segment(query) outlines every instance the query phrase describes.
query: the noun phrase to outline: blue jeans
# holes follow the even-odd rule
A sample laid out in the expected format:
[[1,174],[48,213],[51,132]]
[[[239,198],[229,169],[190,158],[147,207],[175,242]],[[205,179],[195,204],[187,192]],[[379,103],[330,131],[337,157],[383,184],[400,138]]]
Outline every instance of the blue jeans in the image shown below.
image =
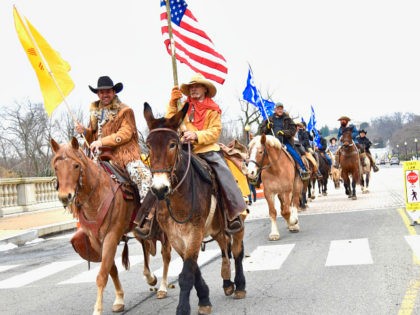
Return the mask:
[[293,147],[290,143],[286,142],[284,144],[286,145],[287,149],[287,150],[291,155],[295,161],[299,164],[300,168],[304,170],[305,171],[307,171],[305,166],[300,156]]
[[327,160],[328,165],[331,167],[332,165],[332,161],[330,156],[328,156],[330,155],[324,152],[324,155]]

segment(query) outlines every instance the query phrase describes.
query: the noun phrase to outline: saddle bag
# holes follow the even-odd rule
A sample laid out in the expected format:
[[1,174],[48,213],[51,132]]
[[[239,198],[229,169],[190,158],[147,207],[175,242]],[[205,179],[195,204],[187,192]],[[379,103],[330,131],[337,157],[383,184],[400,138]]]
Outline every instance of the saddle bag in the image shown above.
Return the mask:
[[83,231],[84,230],[79,229],[73,236],[71,240],[71,243],[75,251],[84,259],[89,262],[101,262],[101,255],[95,251],[92,247],[88,237]]

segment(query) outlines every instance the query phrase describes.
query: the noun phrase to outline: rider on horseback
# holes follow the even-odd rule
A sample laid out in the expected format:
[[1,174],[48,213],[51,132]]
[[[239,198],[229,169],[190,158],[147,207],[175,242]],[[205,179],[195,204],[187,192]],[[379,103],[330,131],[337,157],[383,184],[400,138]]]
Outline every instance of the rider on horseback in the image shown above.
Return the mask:
[[326,159],[329,166],[331,167],[332,163],[331,157],[326,152],[328,148],[327,141],[323,136],[322,136],[320,131],[318,131],[319,137],[319,145],[317,146],[318,152],[319,150],[320,155]]
[[120,101],[117,95],[123,88],[123,83],[118,83],[114,85],[112,80],[107,76],[102,76],[98,79],[97,88],[89,87],[91,91],[97,95],[100,99],[90,104],[90,122],[87,128],[78,122],[75,125],[76,132],[84,135],[89,144],[92,152],[97,154],[104,146],[111,148],[112,162],[121,168],[125,168],[131,179],[138,187],[141,202],[146,195],[151,183],[151,174],[149,170],[143,163],[140,157],[141,153],[138,141],[138,136],[134,113],[130,107]]
[[303,149],[301,154],[304,154],[307,159],[312,163],[314,168],[314,172],[317,174],[318,178],[322,178],[322,175],[319,170],[318,166],[319,164],[314,155],[314,152],[311,146],[311,141],[313,141],[313,137],[312,136],[306,129],[306,123],[303,121],[296,123],[296,125],[298,130],[297,135],[298,142],[295,144],[298,149],[302,148]]
[[372,142],[366,137],[367,131],[363,129],[362,128],[359,132],[359,136],[357,138],[359,146],[360,145],[364,147],[364,152],[365,150],[366,155],[369,159],[372,167],[374,171],[375,172],[379,171],[379,169],[376,164],[370,152],[370,147],[372,144]]
[[294,136],[296,132],[296,125],[290,117],[287,112],[284,112],[284,107],[282,103],[278,102],[275,106],[275,110],[274,114],[265,120],[263,122],[261,126],[261,133],[272,135],[275,135],[280,142],[284,144],[287,148],[287,150],[299,166],[298,169],[300,176],[303,180],[309,179],[310,175],[305,166],[300,156],[296,151],[294,147]]
[[[187,96],[187,101],[190,105],[187,114],[184,119],[185,130],[183,132],[182,141],[189,142],[193,145],[193,152],[206,161],[215,173],[223,203],[222,209],[226,212],[228,222],[226,230],[229,233],[235,233],[241,229],[243,225],[240,215],[247,207],[241,192],[227,164],[224,159],[218,142],[221,132],[222,127],[221,120],[221,109],[212,99],[217,93],[216,87],[200,73],[196,73],[192,78],[190,82],[186,84],[182,84],[180,88],[176,87],[172,89],[171,97],[165,117],[169,118],[178,112],[178,102],[182,97],[183,94]],[[154,216],[154,211],[150,211],[147,215],[146,220],[139,222],[139,231],[143,234],[148,235],[150,230],[150,224]],[[150,209],[143,209],[147,211]]]
[[[341,142],[341,137],[343,134],[344,129],[351,129],[352,134],[352,138],[355,144],[356,143],[357,143],[358,130],[357,129],[353,124],[349,124],[350,118],[346,116],[342,116],[337,120],[340,121],[340,126],[338,130],[338,134],[337,137]],[[335,158],[335,162],[334,166],[335,168],[339,168],[340,148],[336,151]]]

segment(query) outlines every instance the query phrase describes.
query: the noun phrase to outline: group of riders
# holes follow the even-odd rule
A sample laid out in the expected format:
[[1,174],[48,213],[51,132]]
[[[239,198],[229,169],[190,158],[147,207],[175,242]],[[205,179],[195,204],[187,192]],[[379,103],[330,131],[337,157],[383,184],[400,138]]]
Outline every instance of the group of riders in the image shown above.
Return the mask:
[[[98,79],[97,87],[89,86],[90,90],[97,95],[99,99],[90,105],[90,120],[87,128],[80,123],[76,123],[75,128],[76,132],[84,136],[92,152],[99,152],[107,147],[111,150],[113,163],[126,170],[131,180],[137,185],[142,205],[136,219],[139,227],[135,229],[140,235],[145,236],[149,235],[152,221],[154,217],[156,203],[153,195],[149,191],[152,181],[151,172],[142,159],[134,112],[130,107],[122,102],[117,95],[124,88],[122,83],[114,84],[109,76],[102,76]],[[247,207],[241,192],[223,157],[218,141],[222,131],[221,110],[217,103],[213,99],[217,92],[216,87],[201,74],[197,73],[191,78],[190,82],[176,86],[172,89],[165,115],[166,119],[173,116],[178,110],[181,99],[185,96],[184,103],[189,102],[189,108],[182,125],[182,141],[191,144],[194,152],[208,163],[215,174],[218,183],[227,220],[226,232],[234,233],[243,227],[243,222],[240,215]],[[313,134],[308,133],[305,122],[295,123],[284,109],[284,105],[280,102],[275,105],[274,113],[263,122],[260,129],[260,133],[275,136],[286,148],[295,161],[299,174],[303,180],[309,179],[310,171],[303,161],[303,155],[313,164],[314,173],[321,177],[318,167],[316,151],[327,160],[330,167],[333,163],[328,151],[335,155],[335,167],[339,167],[338,163],[340,151],[337,141],[341,136],[345,128],[351,128],[354,143],[362,145],[370,160],[374,171],[378,169],[369,151],[371,143],[367,137],[365,129],[358,131],[356,127],[350,123],[350,118],[343,116],[339,118],[340,126],[337,137],[330,138],[330,145],[326,145],[328,141],[319,134],[320,140],[315,146]]]

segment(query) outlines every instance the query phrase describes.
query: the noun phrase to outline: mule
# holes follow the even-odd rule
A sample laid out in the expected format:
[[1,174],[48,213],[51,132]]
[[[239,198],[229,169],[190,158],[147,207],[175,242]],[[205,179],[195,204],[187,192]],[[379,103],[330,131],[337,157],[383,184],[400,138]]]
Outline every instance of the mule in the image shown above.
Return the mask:
[[318,156],[319,166],[319,170],[322,176],[321,178],[318,178],[318,185],[319,195],[326,196],[327,196],[328,181],[331,168],[325,156],[324,155],[328,153],[317,151],[316,153]]
[[262,134],[264,135],[254,137],[249,144],[249,162],[247,168],[247,174],[250,179],[254,180],[260,176],[264,187],[264,195],[268,205],[271,224],[271,230],[269,236],[269,240],[274,241],[280,239],[280,235],[277,225],[277,211],[275,207],[275,199],[276,195],[280,203],[282,216],[286,222],[290,232],[299,232],[298,207],[303,184],[296,169],[295,164],[293,159],[282,146],[278,139],[273,136]]
[[369,185],[371,169],[371,164],[370,160],[367,155],[364,145],[358,144],[358,146],[360,150],[360,154],[361,174],[360,183],[363,195],[364,194],[369,193]]
[[[225,233],[225,220],[215,182],[207,177],[208,173],[193,165],[192,160],[197,158],[191,152],[190,144],[185,148],[177,131],[183,121],[188,109],[188,103],[176,114],[169,119],[161,118],[155,119],[150,104],[144,103],[144,116],[150,131],[146,141],[149,151],[150,168],[152,175],[151,191],[158,198],[159,202],[156,212],[156,219],[160,227],[166,234],[171,245],[183,259],[183,266],[179,278],[180,291],[176,314],[190,314],[191,308],[189,299],[191,290],[195,288],[198,298],[198,314],[210,314],[212,310],[209,294],[209,289],[197,264],[197,260],[204,238],[211,236],[218,244],[222,253],[222,264],[221,273],[223,280],[223,287],[225,295],[240,299],[246,296],[245,287],[246,283],[243,268],[244,248],[243,244],[244,228],[240,229],[237,233],[229,234]],[[234,283],[231,280],[230,258],[232,253],[234,258],[235,273]]]
[[[125,269],[129,268],[127,239],[126,235],[134,226],[132,222],[139,206],[138,190],[134,189],[134,195],[123,187],[122,183],[114,180],[104,169],[100,164],[96,163],[86,156],[79,146],[78,142],[74,136],[69,143],[61,145],[51,138],[51,146],[54,153],[51,163],[57,178],[57,184],[58,198],[65,208],[69,208],[74,217],[79,219],[81,229],[75,234],[82,235],[82,239],[72,244],[81,256],[89,261],[101,262],[99,271],[96,279],[97,293],[93,314],[101,314],[103,310],[103,293],[110,275],[114,283],[116,296],[112,308],[112,312],[122,312],[124,308],[124,292],[118,274],[115,259],[118,244],[122,239],[126,241],[122,256]],[[149,269],[149,255],[155,246],[154,241],[144,241],[139,238],[139,242],[143,245],[144,263],[143,273],[149,285],[154,286],[157,281],[156,276]],[[162,252],[164,267],[163,278],[159,289],[161,298],[166,294],[168,282],[167,273],[170,260],[170,246],[164,242],[162,246]]]
[[353,141],[352,136],[352,128],[344,128],[342,137],[341,138],[342,144],[340,148],[339,161],[341,168],[341,177],[343,181],[344,186],[346,195],[353,200],[357,200],[356,191],[356,185],[360,184],[360,161],[359,152],[357,147]]

